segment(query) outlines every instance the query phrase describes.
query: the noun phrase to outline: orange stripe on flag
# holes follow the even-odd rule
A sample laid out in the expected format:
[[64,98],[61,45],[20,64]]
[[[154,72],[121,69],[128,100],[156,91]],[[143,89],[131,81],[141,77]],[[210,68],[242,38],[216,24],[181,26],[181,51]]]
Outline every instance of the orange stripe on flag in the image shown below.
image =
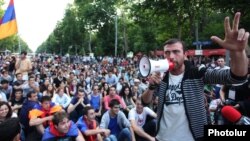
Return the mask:
[[11,21],[0,25],[0,39],[2,39],[17,33],[18,32],[17,27],[17,23],[15,19]]
[[53,106],[50,110],[50,114],[52,114],[58,112],[62,110],[62,107],[58,105]]
[[17,33],[18,32],[17,25],[15,10],[14,5],[14,0],[10,0],[9,4],[3,16],[3,17],[0,18],[0,39],[2,39]]
[[42,115],[43,113],[43,112],[37,109],[31,109],[33,110],[29,111],[29,119],[33,119],[38,117]]

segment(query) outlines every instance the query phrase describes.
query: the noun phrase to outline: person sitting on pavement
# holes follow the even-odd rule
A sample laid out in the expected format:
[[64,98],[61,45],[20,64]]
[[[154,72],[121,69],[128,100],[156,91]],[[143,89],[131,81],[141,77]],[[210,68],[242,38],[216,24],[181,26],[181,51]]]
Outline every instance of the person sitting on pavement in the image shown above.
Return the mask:
[[64,111],[60,111],[60,112],[55,113],[52,119],[52,122],[49,127],[46,128],[42,138],[42,141],[79,141],[85,141],[82,135],[74,122],[69,120],[69,118],[68,114]]

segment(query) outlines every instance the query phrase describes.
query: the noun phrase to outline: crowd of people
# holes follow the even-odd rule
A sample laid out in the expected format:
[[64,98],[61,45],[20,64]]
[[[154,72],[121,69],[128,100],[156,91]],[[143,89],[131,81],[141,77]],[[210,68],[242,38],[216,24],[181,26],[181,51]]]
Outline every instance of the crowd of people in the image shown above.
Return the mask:
[[[150,140],[154,140],[154,131],[150,130],[155,128],[156,124],[156,112],[151,107],[156,107],[156,102],[149,107],[143,106],[140,97],[147,88],[147,80],[139,77],[137,65],[139,60],[133,59],[126,60],[119,58],[105,57],[101,59],[77,60],[82,63],[70,63],[66,60],[61,59],[57,56],[53,56],[49,58],[42,56],[36,56],[32,58],[27,57],[27,52],[23,51],[19,56],[2,56],[1,63],[2,65],[0,97],[0,120],[2,123],[11,118],[17,118],[21,126],[20,131],[20,139],[27,141],[52,140],[62,138],[66,140],[71,138],[77,140],[85,140],[89,141],[102,140],[110,141],[123,140],[127,138],[127,140],[143,140],[146,138]],[[71,62],[75,62],[74,58]],[[145,128],[145,131],[140,128]]]
[[229,19],[225,17],[225,29],[226,35],[224,41],[214,36],[210,39],[230,51],[230,66],[225,66],[225,61],[223,57],[219,57],[215,62],[211,62],[203,66],[187,59],[185,43],[178,39],[171,39],[165,42],[164,47],[164,57],[174,63],[174,68],[165,73],[163,76],[156,71],[146,78],[141,77],[138,68],[139,59],[135,57],[129,59],[113,57],[102,57],[85,59],[81,58],[74,58],[69,61],[58,56],[54,56],[47,58],[43,55],[32,58],[27,58],[27,52],[23,51],[19,56],[1,56],[0,97],[0,139],[4,141],[20,140],[25,141],[51,141],[58,140],[69,141],[73,140],[82,141],[193,141],[204,140],[204,125],[214,124],[228,124],[225,118],[223,123],[218,119],[220,118],[219,109],[224,105],[231,105],[245,115],[250,117],[250,104],[249,99],[250,81],[248,59],[245,51],[248,43],[249,33],[242,29],[238,29],[240,13],[236,13],[231,29]]

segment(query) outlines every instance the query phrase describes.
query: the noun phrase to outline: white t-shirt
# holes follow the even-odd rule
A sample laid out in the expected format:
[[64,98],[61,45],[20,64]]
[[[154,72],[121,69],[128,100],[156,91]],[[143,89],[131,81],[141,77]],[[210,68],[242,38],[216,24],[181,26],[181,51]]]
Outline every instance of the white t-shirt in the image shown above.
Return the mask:
[[128,116],[129,118],[129,120],[135,120],[135,121],[137,125],[138,126],[142,128],[146,121],[147,114],[148,115],[154,115],[154,111],[147,107],[145,107],[143,108],[143,112],[140,114],[139,115],[136,111],[136,108],[135,107],[131,109]]
[[187,117],[185,113],[185,111],[181,89],[181,82],[183,77],[183,73],[177,76],[170,74],[169,75],[169,88],[166,92],[166,100],[164,105],[163,114],[160,123],[160,129],[156,137],[159,141],[194,141],[194,139],[191,133],[188,123]]

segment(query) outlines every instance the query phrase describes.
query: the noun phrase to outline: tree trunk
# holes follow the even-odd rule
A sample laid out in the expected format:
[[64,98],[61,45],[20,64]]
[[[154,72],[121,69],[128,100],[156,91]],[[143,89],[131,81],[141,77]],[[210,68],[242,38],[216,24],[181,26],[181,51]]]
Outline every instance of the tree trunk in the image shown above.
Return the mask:
[[123,51],[125,54],[126,57],[128,50],[128,44],[126,30],[126,25],[124,24],[123,28],[123,32],[124,42]]

